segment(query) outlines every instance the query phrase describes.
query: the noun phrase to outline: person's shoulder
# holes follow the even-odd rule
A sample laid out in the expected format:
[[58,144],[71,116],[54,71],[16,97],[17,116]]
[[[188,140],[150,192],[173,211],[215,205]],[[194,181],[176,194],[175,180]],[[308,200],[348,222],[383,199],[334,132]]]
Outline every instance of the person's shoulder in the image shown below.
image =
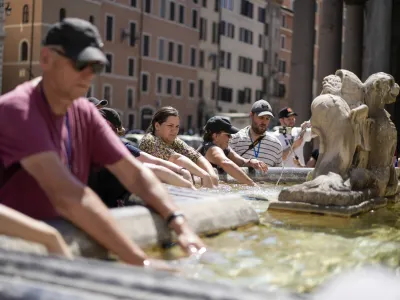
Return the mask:
[[278,134],[275,132],[266,132],[266,134],[265,135],[267,140],[273,143],[279,143],[277,144],[281,145],[281,143],[279,139],[280,133],[279,135],[279,131]]
[[241,139],[248,136],[248,133],[247,135],[249,128],[249,126],[245,127],[239,130],[237,133],[232,135],[232,139]]
[[33,99],[38,96],[35,92],[35,88],[36,86],[31,83],[33,82],[25,82],[9,92],[0,96],[0,119],[6,120],[4,119],[14,118],[14,120],[19,116],[22,118],[27,118]]

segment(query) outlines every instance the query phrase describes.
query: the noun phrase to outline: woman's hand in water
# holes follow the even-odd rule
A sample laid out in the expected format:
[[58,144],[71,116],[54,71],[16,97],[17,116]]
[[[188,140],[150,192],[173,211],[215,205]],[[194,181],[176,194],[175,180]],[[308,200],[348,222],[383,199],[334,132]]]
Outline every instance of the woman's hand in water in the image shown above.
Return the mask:
[[202,178],[202,185],[203,187],[212,188],[214,187],[213,181],[210,175],[208,174],[203,177]]
[[185,168],[181,168],[179,174],[185,179],[189,181],[192,181],[191,173],[186,169]]

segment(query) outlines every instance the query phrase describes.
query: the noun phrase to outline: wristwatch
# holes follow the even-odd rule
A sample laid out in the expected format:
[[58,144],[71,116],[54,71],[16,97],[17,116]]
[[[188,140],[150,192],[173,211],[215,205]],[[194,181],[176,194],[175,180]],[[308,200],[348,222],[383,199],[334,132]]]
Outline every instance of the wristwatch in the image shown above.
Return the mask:
[[169,227],[172,221],[173,221],[178,218],[180,218],[182,221],[178,224],[182,224],[184,221],[185,215],[180,211],[176,211],[167,216],[167,217],[165,221],[167,226]]

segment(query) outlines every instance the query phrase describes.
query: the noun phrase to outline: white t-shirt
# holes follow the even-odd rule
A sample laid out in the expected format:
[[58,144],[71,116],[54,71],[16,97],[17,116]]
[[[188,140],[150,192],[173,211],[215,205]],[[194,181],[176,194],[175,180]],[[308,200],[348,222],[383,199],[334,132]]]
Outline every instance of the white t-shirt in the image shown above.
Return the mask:
[[[311,128],[307,128],[303,136],[303,141],[301,145],[295,149],[294,148],[294,152],[290,153],[287,157],[283,162],[284,167],[299,167],[294,163],[293,158],[297,156],[302,166],[305,166],[304,155],[303,150],[305,143],[311,141],[312,137],[311,132]],[[293,127],[291,134],[287,134],[285,135],[281,133],[277,130],[273,133],[279,140],[281,144],[284,151],[297,139],[301,131],[301,127]]]

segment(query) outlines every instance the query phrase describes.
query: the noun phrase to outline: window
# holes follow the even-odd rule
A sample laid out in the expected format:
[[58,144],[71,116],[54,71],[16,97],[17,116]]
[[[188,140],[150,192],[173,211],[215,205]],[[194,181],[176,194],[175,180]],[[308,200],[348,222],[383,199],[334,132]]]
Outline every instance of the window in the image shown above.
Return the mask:
[[59,11],[59,21],[61,22],[66,16],[66,10],[63,8],[62,7]]
[[178,64],[182,64],[183,62],[183,45],[179,44],[177,46],[177,62]]
[[218,92],[220,100],[224,102],[232,102],[233,90],[232,88],[222,87],[220,87]]
[[24,23],[24,24],[29,22],[29,7],[27,4],[23,6],[22,13],[22,23]]
[[205,62],[205,55],[203,50],[200,50],[199,53],[199,67],[204,68]]
[[198,24],[197,25],[198,21],[198,14],[197,10],[192,10],[192,28],[197,28]]
[[160,0],[160,16],[161,18],[165,18],[166,16],[166,4],[167,6],[166,0]]
[[198,79],[198,94],[199,98],[203,98],[204,92],[203,94],[204,90],[203,92],[204,86],[204,82],[201,78],[199,81]]
[[128,61],[128,76],[133,77],[134,77],[135,71],[135,63],[134,58],[129,58]]
[[141,76],[141,91],[144,92],[148,92],[149,90],[149,75],[146,73],[142,73]]
[[20,45],[20,61],[28,61],[28,43],[25,41],[23,41]]
[[89,22],[93,24],[95,23],[95,19],[93,15],[90,15],[89,18]]
[[220,4],[220,0],[213,0],[215,1],[214,4],[214,11],[217,12],[219,11]]
[[259,7],[258,10],[258,21],[262,23],[265,23],[266,19],[266,12],[265,8]]
[[189,98],[194,98],[195,96],[195,83],[193,82],[189,82]]
[[157,76],[156,89],[156,93],[160,95],[161,94],[163,93],[163,78],[161,76]]
[[179,5],[179,23],[184,24],[185,22],[185,7],[183,5]]
[[113,40],[114,22],[114,18],[111,16],[106,16],[106,39],[107,41],[111,41]]
[[169,14],[170,12],[169,19],[169,20],[174,21],[175,19],[175,4],[174,2],[170,2],[170,9]]
[[106,57],[108,61],[108,63],[105,68],[105,73],[112,73],[113,62],[113,58],[112,54],[107,53],[106,56]]
[[174,42],[170,42],[172,41],[168,42],[168,60],[169,62],[173,62],[174,60]]
[[260,90],[256,90],[255,99],[255,101],[257,101],[263,98],[263,92]]
[[258,63],[257,61],[257,76],[258,76],[262,77],[263,75],[263,70],[264,66],[263,62],[259,61]]
[[164,59],[164,46],[165,40],[163,39],[159,39],[158,42],[158,59],[161,61],[165,60]]
[[167,81],[166,92],[168,95],[172,95],[172,89],[173,83],[172,78],[168,78]]
[[143,0],[144,2],[144,12],[147,13],[151,13],[151,0]]
[[206,19],[201,17],[200,20],[200,25],[199,36],[199,40],[203,40],[206,41],[207,39],[207,21]]
[[213,99],[214,101],[216,94],[215,96],[216,88],[216,82],[212,82],[211,85],[211,99]]
[[285,35],[281,35],[281,49],[285,49],[286,43],[286,36]]
[[176,80],[175,92],[176,96],[180,97],[182,94],[182,81],[179,79]]
[[220,51],[220,56],[219,63],[220,67],[224,67],[225,65],[225,53],[227,52],[223,51]]
[[226,37],[234,38],[234,32],[235,26],[231,23],[223,21],[221,23],[221,35],[228,36]]
[[133,7],[137,7],[137,0],[130,0],[130,5]]
[[249,74],[252,74],[252,67],[253,61],[251,58],[247,58],[245,57],[239,56],[238,65],[238,71]]
[[207,8],[207,0],[202,0],[202,6],[205,8]]
[[263,45],[263,35],[261,34],[259,34],[258,45],[261,49]]
[[221,0],[221,5],[222,7],[227,9],[233,11],[233,4],[234,0]]
[[282,15],[281,19],[282,23],[281,26],[285,28],[286,28],[286,16],[284,15]]
[[239,40],[242,42],[249,44],[253,44],[253,32],[249,30],[244,28],[240,28],[239,36]]
[[143,35],[143,44],[142,55],[148,57],[146,56],[150,56],[150,36],[148,35]]
[[232,54],[229,52],[227,52],[226,63],[226,67],[227,69],[231,69],[231,60]]
[[129,130],[132,130],[134,127],[134,123],[135,117],[134,119],[134,114],[130,113],[129,115],[128,113],[128,126],[127,126]]
[[218,24],[215,22],[213,22],[212,27],[212,43],[218,43],[219,35],[218,28]]
[[190,65],[193,67],[197,66],[196,65],[196,49],[192,47],[190,49]]
[[131,109],[133,108],[134,96],[134,92],[132,88],[128,88],[127,91],[127,106],[130,110]]
[[110,104],[111,98],[111,86],[109,85],[104,85],[103,90],[103,99],[107,100]]
[[249,88],[245,88],[242,90],[238,90],[237,99],[238,104],[251,103],[251,94],[252,90]]
[[241,0],[241,7],[240,14],[249,18],[253,18],[253,3],[247,0]]
[[279,60],[279,63],[278,68],[279,72],[285,74],[286,72],[286,61],[284,60]]
[[135,47],[136,41],[136,23],[134,22],[130,22],[129,40],[129,45],[133,47],[134,45]]

